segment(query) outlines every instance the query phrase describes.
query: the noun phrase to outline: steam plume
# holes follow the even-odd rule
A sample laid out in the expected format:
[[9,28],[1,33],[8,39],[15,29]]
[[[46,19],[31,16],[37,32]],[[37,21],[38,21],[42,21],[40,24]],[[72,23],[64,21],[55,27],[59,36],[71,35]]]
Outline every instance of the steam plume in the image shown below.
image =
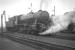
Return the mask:
[[42,34],[40,35],[51,34],[56,34],[54,33],[59,32],[63,30],[66,30],[69,24],[71,23],[75,23],[74,20],[75,22],[75,11],[70,11],[72,12],[69,12],[61,16],[54,16],[53,18],[53,22],[52,26],[48,28],[49,29],[43,32],[39,34]]

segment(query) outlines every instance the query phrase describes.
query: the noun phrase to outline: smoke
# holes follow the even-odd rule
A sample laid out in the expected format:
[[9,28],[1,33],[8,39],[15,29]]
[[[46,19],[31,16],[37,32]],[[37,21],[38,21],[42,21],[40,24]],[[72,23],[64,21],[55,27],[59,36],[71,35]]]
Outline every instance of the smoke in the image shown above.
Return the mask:
[[71,23],[75,23],[75,11],[72,11],[64,15],[60,16],[54,16],[53,18],[53,22],[52,26],[49,27],[48,30],[47,30],[42,33],[40,33],[41,35],[50,34],[56,34],[54,33],[59,32],[63,30],[66,30],[69,24]]
[[40,7],[40,9],[45,10],[47,10],[51,1],[52,0],[41,0]]

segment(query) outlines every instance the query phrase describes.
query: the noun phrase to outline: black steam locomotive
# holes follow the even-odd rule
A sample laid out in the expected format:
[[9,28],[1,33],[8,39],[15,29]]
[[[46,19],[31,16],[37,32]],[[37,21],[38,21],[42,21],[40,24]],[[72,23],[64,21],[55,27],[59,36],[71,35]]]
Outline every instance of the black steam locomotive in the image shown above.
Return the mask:
[[49,13],[46,11],[38,10],[40,11],[33,13],[35,12],[30,12],[26,15],[18,15],[11,18],[9,20],[6,24],[7,31],[16,32],[22,32],[32,34],[39,34],[37,33],[42,32],[46,30],[46,28],[47,30],[50,25],[51,25],[52,21],[50,17],[49,18]]

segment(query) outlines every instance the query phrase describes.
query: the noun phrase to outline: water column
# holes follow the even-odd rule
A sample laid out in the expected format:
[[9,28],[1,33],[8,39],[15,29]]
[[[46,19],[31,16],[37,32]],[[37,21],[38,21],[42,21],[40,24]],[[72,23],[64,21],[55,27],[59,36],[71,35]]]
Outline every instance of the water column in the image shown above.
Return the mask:
[[1,33],[3,33],[3,14],[1,14]]
[[5,9],[1,15],[1,31],[2,33],[6,31],[6,14]]

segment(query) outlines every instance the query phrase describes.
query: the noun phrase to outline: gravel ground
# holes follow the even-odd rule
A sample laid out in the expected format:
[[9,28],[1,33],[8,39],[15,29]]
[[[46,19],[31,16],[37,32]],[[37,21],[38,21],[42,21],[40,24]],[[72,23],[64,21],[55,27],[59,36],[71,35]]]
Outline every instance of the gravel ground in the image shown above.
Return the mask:
[[31,46],[24,45],[17,43],[5,38],[0,38],[0,50],[36,50],[36,49],[29,47]]

